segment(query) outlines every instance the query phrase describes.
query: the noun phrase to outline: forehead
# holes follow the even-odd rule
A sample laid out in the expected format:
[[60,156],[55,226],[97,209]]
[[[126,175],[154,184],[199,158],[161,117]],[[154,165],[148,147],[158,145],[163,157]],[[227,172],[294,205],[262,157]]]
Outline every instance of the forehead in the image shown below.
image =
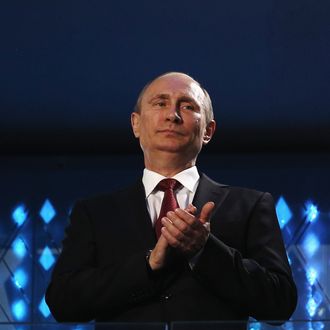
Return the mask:
[[143,96],[142,101],[147,101],[152,98],[158,95],[165,94],[171,97],[181,97],[185,96],[193,99],[197,104],[202,105],[205,96],[202,90],[198,84],[194,80],[188,76],[182,75],[167,75],[158,78],[151,83],[146,90]]

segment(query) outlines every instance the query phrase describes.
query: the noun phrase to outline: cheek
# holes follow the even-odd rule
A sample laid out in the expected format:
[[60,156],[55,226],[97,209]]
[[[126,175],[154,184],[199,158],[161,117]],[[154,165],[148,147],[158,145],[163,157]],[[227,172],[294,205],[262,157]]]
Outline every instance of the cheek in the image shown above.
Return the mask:
[[203,131],[203,126],[204,128],[202,117],[198,114],[196,114],[193,119],[193,124],[195,128],[195,132],[200,135]]
[[201,120],[202,118],[200,114],[198,113],[191,113],[189,114],[191,115],[187,116],[186,121],[190,123],[190,125],[195,125],[193,126],[197,127],[201,125]]

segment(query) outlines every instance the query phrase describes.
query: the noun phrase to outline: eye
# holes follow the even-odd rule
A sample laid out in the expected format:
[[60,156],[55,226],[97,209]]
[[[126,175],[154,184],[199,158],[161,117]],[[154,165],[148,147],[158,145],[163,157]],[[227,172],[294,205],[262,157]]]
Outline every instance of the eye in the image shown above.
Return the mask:
[[195,108],[194,105],[193,105],[189,103],[184,103],[186,102],[182,103],[180,106],[180,109],[185,110],[189,110],[194,111]]
[[155,104],[159,106],[162,107],[166,106],[166,102],[164,101],[160,101],[157,103]]
[[167,106],[167,104],[165,100],[158,100],[152,103],[153,107],[158,108],[163,108]]

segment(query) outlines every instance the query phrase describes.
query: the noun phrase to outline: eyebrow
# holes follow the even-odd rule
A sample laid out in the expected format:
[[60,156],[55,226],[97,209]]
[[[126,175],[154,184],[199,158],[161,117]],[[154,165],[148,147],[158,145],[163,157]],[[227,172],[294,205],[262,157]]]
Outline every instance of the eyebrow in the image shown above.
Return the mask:
[[[163,94],[157,94],[151,97],[149,101],[148,102],[150,105],[154,100],[159,99],[170,99],[170,96],[171,95],[162,93]],[[178,102],[188,102],[192,103],[199,108],[201,108],[200,107],[196,101],[192,98],[188,96],[183,96],[178,98]]]
[[193,98],[186,96],[181,96],[183,97],[179,97],[178,101],[181,102],[189,102],[195,104],[197,107],[198,105],[198,104]]
[[170,98],[169,94],[159,94],[155,95],[149,99],[148,103],[151,104],[154,100],[159,99],[168,99]]

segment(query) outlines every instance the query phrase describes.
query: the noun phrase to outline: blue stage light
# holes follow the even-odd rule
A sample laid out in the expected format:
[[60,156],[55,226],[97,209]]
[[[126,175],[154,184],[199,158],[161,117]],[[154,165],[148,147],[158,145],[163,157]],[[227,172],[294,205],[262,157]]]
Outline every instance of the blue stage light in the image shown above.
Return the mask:
[[292,261],[289,255],[287,253],[287,257],[290,267],[292,265]]
[[51,268],[55,261],[55,259],[50,249],[46,246],[43,251],[39,259],[40,264],[42,265],[45,270],[49,270]]
[[307,221],[312,222],[314,222],[317,218],[319,214],[319,212],[317,208],[317,206],[310,202],[306,202],[305,207],[305,213]]
[[39,213],[42,218],[47,225],[52,219],[53,219],[56,214],[56,212],[53,206],[49,200],[47,199],[46,199]]
[[28,213],[24,205],[22,204],[18,206],[17,206],[13,212],[12,215],[12,217],[15,223],[19,226],[20,226],[26,221]]
[[45,318],[49,317],[50,313],[50,311],[48,307],[48,306],[45,301],[45,297],[44,296],[40,303],[38,307],[39,309],[39,310]]
[[317,307],[322,303],[323,299],[323,298],[319,291],[317,291],[313,294],[313,298],[315,302],[317,305]]
[[251,322],[249,326],[249,330],[260,330],[261,328],[261,324],[258,322]]
[[306,309],[310,317],[313,317],[315,315],[316,311],[317,305],[313,297],[310,297],[306,305]]
[[320,322],[314,322],[313,326],[313,330],[323,330],[325,326],[323,322],[319,321]]
[[312,233],[309,233],[304,240],[302,245],[305,252],[309,258],[313,256],[318,249],[320,245],[320,243],[317,237]]
[[278,201],[276,205],[276,213],[278,218],[279,224],[281,229],[290,221],[292,217],[292,213],[284,198],[281,196]]
[[13,280],[14,280],[15,285],[19,288],[24,288],[26,286],[27,282],[27,276],[26,272],[21,269],[19,269],[15,271]]
[[306,276],[308,281],[310,285],[314,285],[316,281],[318,276],[318,272],[312,267],[308,267],[310,268],[307,268],[306,272]]
[[293,324],[291,320],[287,322],[283,325],[283,329],[286,330],[294,330]]
[[308,313],[310,317],[313,317],[316,313],[317,308],[319,307],[323,300],[323,298],[321,294],[317,291],[317,293],[316,291],[312,297],[311,295],[307,302],[306,307]]
[[14,302],[12,306],[12,311],[15,318],[15,319],[20,320],[21,320],[25,317],[26,313],[26,305],[24,301],[23,300],[19,300],[15,302]]
[[17,237],[12,244],[12,248],[14,253],[17,257],[22,258],[25,256],[26,252],[26,248],[24,243],[22,239],[18,237]]

